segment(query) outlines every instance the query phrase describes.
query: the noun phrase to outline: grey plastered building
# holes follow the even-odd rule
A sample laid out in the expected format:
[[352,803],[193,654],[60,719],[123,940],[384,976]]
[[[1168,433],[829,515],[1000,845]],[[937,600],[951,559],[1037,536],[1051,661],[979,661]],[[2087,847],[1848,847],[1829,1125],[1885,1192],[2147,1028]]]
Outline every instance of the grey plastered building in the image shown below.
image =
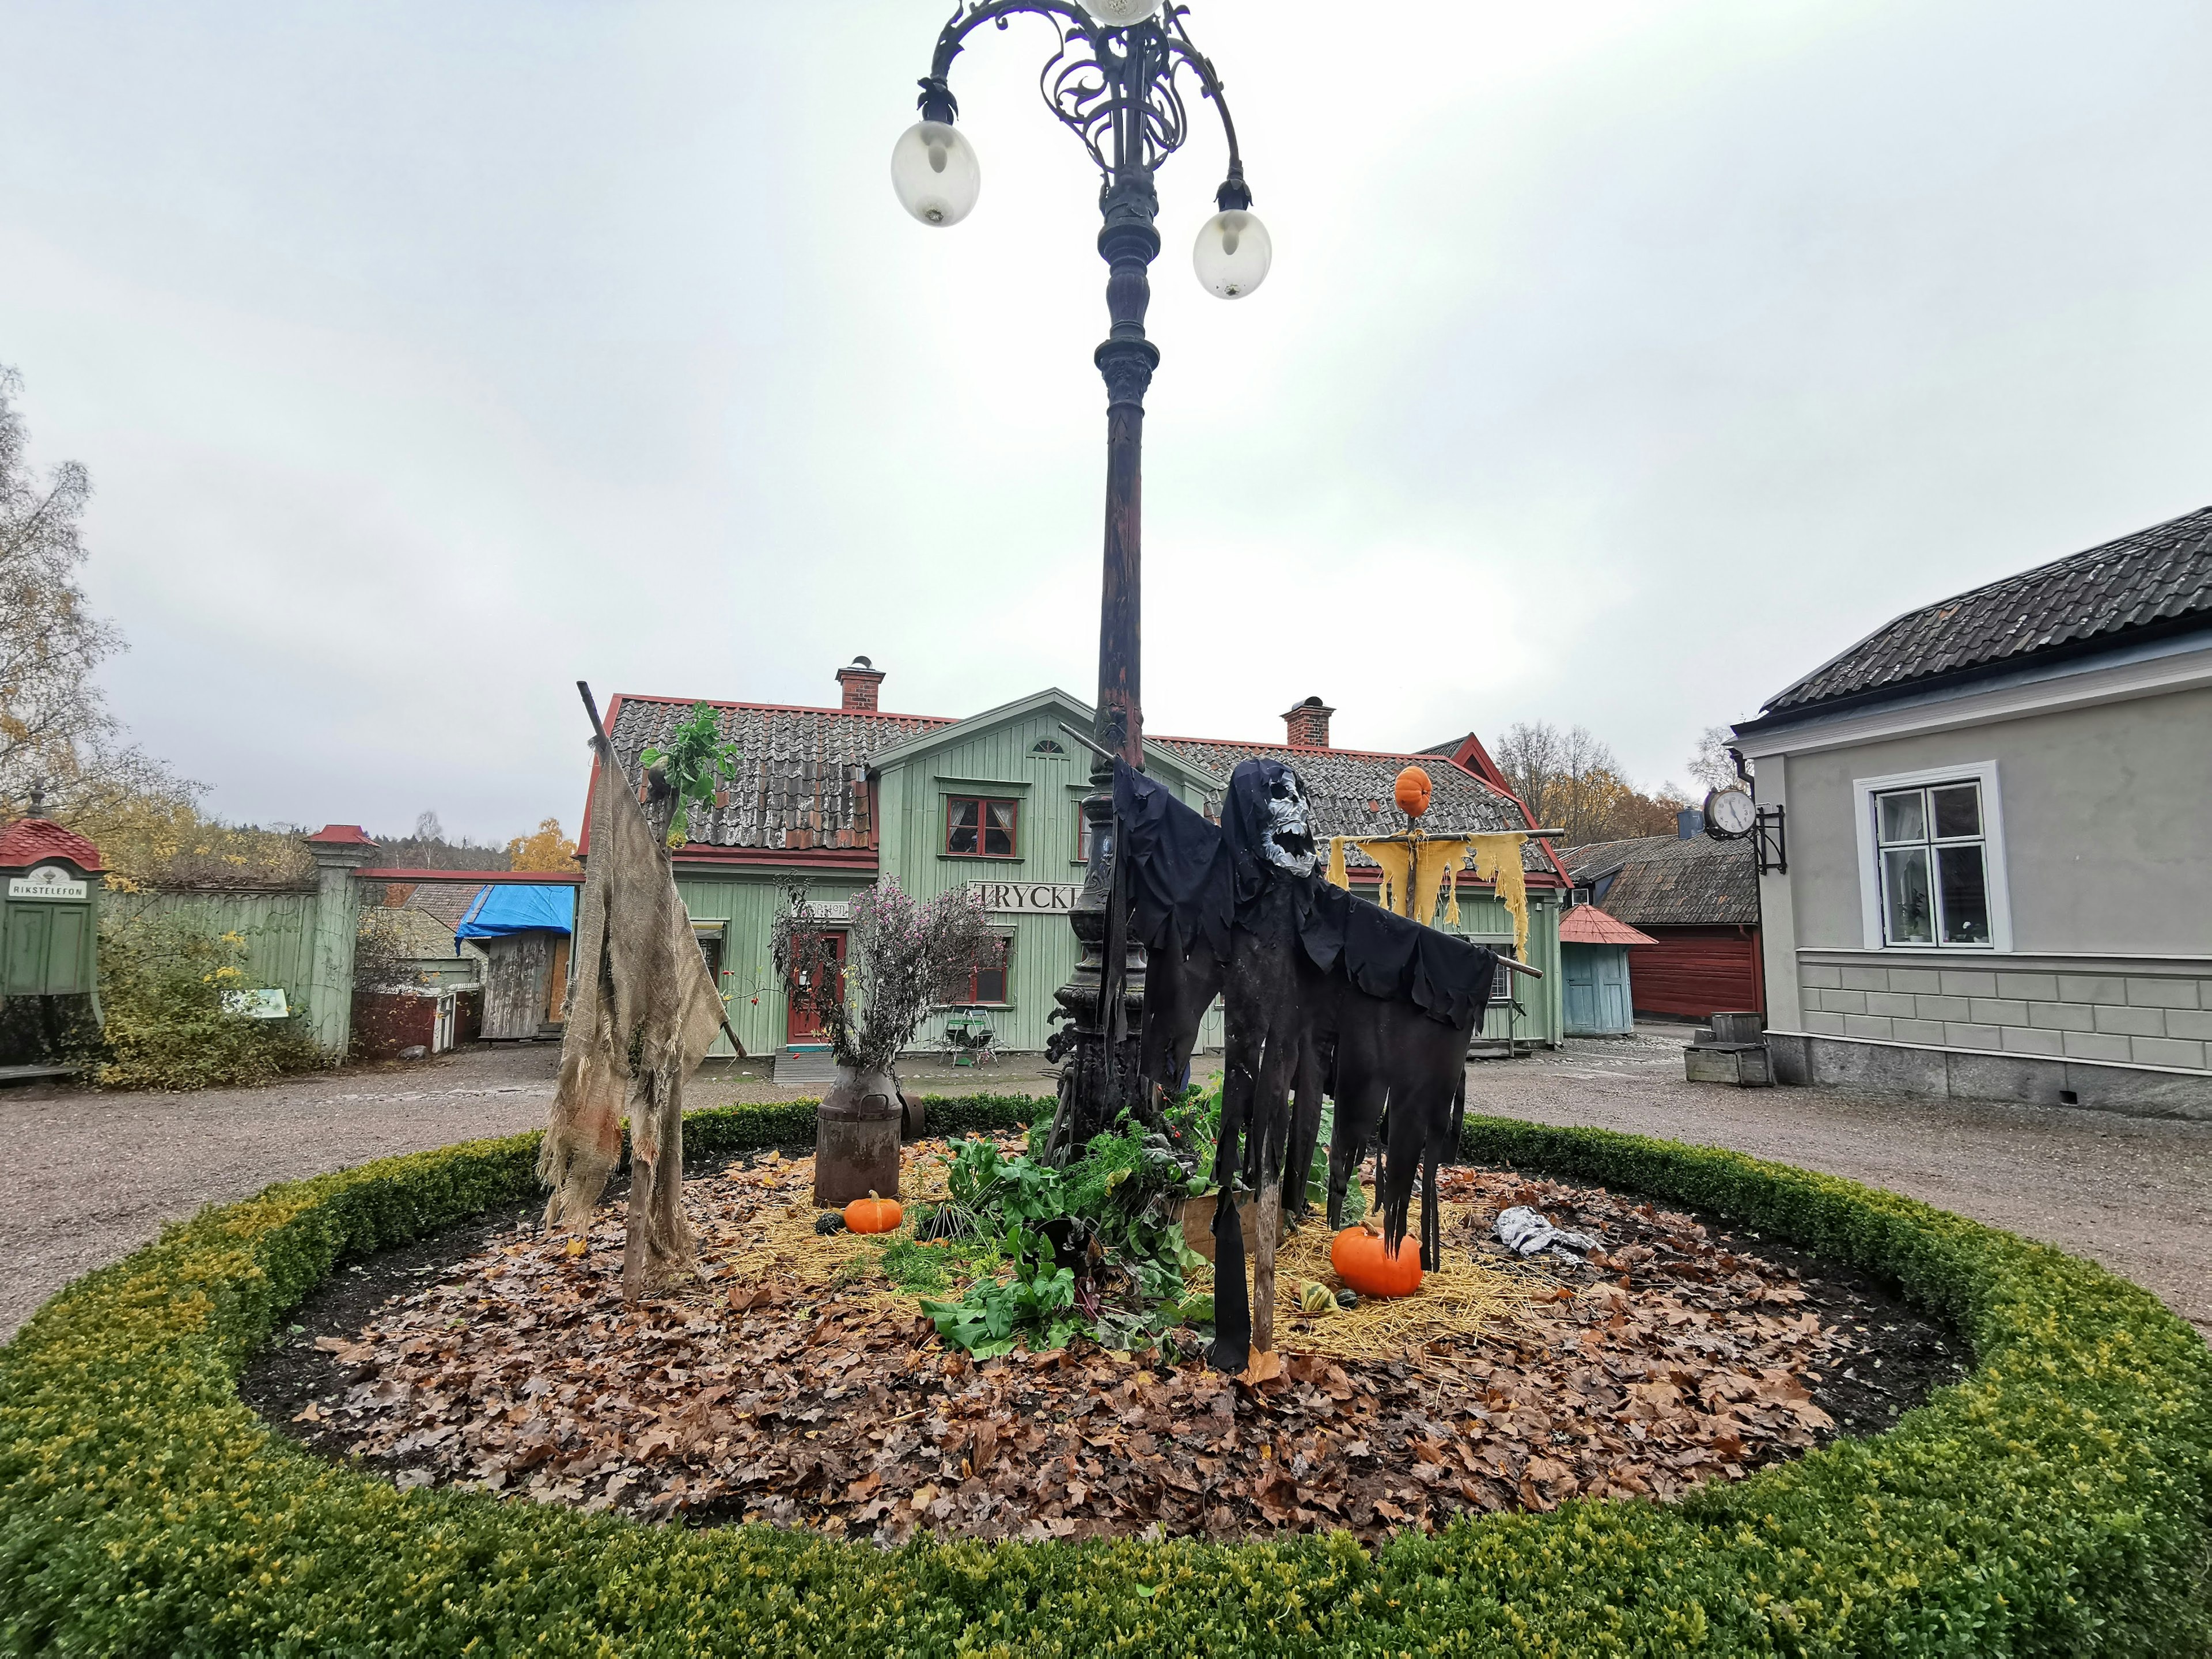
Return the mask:
[[1737,750],[1754,763],[1758,802],[1779,830],[1787,870],[1763,856],[1759,890],[1769,1015],[1778,1077],[1784,1082],[1861,1084],[1913,1092],[2212,1117],[2212,507],[1904,614],[1788,687],[1733,734]]

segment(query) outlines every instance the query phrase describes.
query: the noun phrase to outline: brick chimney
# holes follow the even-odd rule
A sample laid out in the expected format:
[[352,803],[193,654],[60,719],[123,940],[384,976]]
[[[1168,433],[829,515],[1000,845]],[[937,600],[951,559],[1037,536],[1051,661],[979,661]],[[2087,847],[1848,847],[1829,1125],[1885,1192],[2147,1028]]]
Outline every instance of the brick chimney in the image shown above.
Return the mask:
[[842,708],[848,710],[875,711],[878,708],[878,690],[885,672],[875,670],[867,656],[856,656],[852,664],[837,671],[836,677],[842,690]]
[[1287,743],[1293,747],[1326,748],[1329,747],[1329,720],[1335,709],[1323,704],[1320,696],[1312,695],[1282,715],[1286,724]]

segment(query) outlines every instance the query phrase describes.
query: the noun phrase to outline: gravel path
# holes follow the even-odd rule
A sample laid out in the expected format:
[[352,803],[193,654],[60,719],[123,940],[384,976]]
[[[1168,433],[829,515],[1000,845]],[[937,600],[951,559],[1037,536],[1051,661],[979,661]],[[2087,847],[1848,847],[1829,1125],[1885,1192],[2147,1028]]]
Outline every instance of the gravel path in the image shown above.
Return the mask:
[[[1683,1080],[1679,1032],[1648,1027],[1629,1039],[1572,1042],[1561,1052],[1517,1062],[1478,1062],[1470,1070],[1469,1109],[1559,1123],[1588,1124],[1734,1148],[1880,1185],[2081,1253],[2151,1288],[2212,1337],[2212,1123],[2167,1121],[2068,1109],[1923,1102],[1826,1091],[1746,1091]],[[40,1154],[0,1191],[0,1249],[12,1270],[0,1284],[0,1340],[65,1283],[155,1237],[164,1223],[285,1180],[481,1135],[509,1133],[543,1124],[558,1054],[550,1044],[477,1050],[404,1066],[350,1068],[259,1089],[174,1095],[98,1094],[47,1088],[0,1091],[0,1134]],[[925,1092],[1051,1092],[1052,1079],[1033,1063],[1013,1062],[981,1073],[915,1069],[905,1080]],[[761,1076],[742,1073],[702,1076],[691,1092],[694,1104],[793,1097]]]
[[[392,1155],[542,1127],[552,1097],[559,1050],[552,1044],[477,1048],[409,1065],[352,1067],[258,1088],[183,1094],[103,1093],[44,1086],[0,1091],[0,1136],[15,1146],[40,1150],[0,1191],[0,1257],[10,1268],[0,1283],[0,1341],[11,1335],[39,1305],[71,1280],[155,1238],[165,1223],[190,1215],[204,1204],[243,1199],[267,1186]],[[1051,1092],[1054,1084],[1035,1065],[1011,1061],[980,1072],[914,1069],[905,1080],[927,1092]],[[689,1093],[693,1106],[794,1097],[758,1074],[703,1073]]]
[[1643,1027],[1630,1039],[1571,1041],[1562,1051],[1522,1062],[1479,1062],[1470,1068],[1469,1110],[1549,1122],[1593,1126],[1720,1146],[1831,1172],[1905,1194],[2088,1257],[2154,1291],[2212,1340],[2212,1121],[2158,1121],[2077,1109],[1920,1100],[1825,1090],[1746,1090],[1683,1079],[1682,1028]]

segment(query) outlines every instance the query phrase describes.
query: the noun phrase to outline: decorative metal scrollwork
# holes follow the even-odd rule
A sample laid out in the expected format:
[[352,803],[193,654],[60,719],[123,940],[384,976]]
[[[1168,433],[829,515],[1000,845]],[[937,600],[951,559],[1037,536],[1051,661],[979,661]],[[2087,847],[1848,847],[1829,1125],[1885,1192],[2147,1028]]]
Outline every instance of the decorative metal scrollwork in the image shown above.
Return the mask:
[[941,33],[922,105],[948,112],[952,106],[946,84],[951,64],[972,32],[988,21],[1003,30],[1015,15],[1039,15],[1053,25],[1058,46],[1039,75],[1039,91],[1050,112],[1079,137],[1109,181],[1128,170],[1152,171],[1182,146],[1189,134],[1189,115],[1181,77],[1187,72],[1196,80],[1200,94],[1219,109],[1230,150],[1231,179],[1243,178],[1235,136],[1212,65],[1191,44],[1182,19],[1188,8],[1170,3],[1153,20],[1121,28],[1102,27],[1070,0],[962,0]]

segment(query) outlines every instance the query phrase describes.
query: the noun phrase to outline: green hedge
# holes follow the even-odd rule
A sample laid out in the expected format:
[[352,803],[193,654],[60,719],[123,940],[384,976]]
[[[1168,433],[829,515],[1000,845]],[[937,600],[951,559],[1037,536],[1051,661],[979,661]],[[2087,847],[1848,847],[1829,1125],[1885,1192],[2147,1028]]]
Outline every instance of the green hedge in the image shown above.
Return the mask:
[[[2080,1261],[1905,1200],[1789,1167],[1632,1136],[1470,1120],[1471,1154],[1699,1205],[1900,1281],[1913,1297],[1958,1321],[1976,1345],[1978,1369],[1880,1437],[1843,1443],[1668,1507],[1618,1500],[1465,1522],[1368,1553],[1342,1535],[1243,1544],[918,1544],[890,1553],[754,1526],[696,1532],[446,1491],[412,1492],[321,1462],[264,1426],[236,1398],[235,1376],[280,1316],[343,1258],[394,1244],[532,1191],[535,1137],[475,1142],[289,1185],[199,1216],[56,1297],[0,1355],[0,1641],[10,1653],[295,1654],[1202,1653],[2140,1655],[2201,1652],[2208,1644],[2208,1509],[2212,1509],[2212,1354],[2150,1295]],[[805,1104],[698,1113],[686,1132],[696,1157],[793,1141]],[[931,1103],[946,1127],[1011,1127],[1040,1108],[1029,1099]]]

